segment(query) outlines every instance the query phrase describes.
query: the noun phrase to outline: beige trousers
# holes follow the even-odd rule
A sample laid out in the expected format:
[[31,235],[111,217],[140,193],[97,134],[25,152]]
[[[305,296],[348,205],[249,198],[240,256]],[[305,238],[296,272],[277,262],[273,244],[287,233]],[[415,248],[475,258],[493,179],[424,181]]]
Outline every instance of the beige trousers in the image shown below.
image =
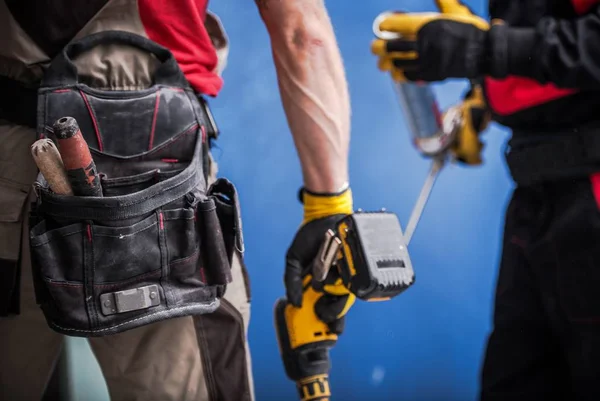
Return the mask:
[[[178,318],[152,324],[115,335],[89,339],[90,345],[98,361],[107,384],[112,401],[172,401],[254,401],[250,355],[247,342],[247,332],[250,315],[250,292],[245,266],[237,257],[232,266],[233,282],[228,287],[220,308],[210,315]],[[36,138],[34,130],[0,121],[0,258],[6,267],[13,261],[21,266],[21,312],[18,316],[0,317],[0,400],[21,401],[35,401],[41,398],[60,353],[63,337],[50,329],[35,301],[28,247],[27,213],[29,192],[37,171],[30,154],[30,146]],[[211,171],[212,181],[216,176],[216,165],[213,161]]]

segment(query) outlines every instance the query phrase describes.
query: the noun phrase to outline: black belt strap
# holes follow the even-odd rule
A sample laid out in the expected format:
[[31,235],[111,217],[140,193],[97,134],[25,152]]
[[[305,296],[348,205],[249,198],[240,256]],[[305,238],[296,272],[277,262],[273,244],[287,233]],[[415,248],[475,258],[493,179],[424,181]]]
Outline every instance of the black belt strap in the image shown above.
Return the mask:
[[532,135],[525,133],[515,133],[509,143],[510,149],[506,155],[506,161],[514,181],[521,186],[533,185],[541,182],[567,178],[571,178],[595,172],[600,170],[600,126],[596,126],[583,129],[575,129],[571,132],[566,132],[562,134],[538,134]]
[[36,129],[37,94],[37,86],[28,86],[21,82],[1,76],[0,77],[0,119],[4,119],[17,124],[30,127]]

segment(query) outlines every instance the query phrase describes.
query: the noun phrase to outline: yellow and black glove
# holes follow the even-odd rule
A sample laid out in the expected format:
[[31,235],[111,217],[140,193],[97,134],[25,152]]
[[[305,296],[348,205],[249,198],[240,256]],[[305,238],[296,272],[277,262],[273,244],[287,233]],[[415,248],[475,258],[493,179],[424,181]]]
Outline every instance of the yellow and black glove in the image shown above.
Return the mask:
[[441,13],[391,13],[381,21],[378,28],[382,33],[397,35],[397,38],[388,40],[378,39],[372,43],[372,52],[379,57],[379,68],[383,71],[390,71],[395,81],[439,81],[449,78],[475,78],[485,73],[488,61],[488,45],[487,40],[490,27],[488,22],[472,13],[470,9],[458,0],[435,0]]
[[285,275],[286,297],[278,300],[275,307],[275,323],[280,352],[287,376],[296,382],[299,398],[303,401],[328,401],[331,394],[329,387],[328,375],[331,365],[329,354],[329,349],[334,346],[344,327],[345,316],[355,300],[355,296],[343,284],[336,269],[331,269],[323,282],[314,280],[312,274],[313,263],[324,240],[326,231],[334,228],[337,222],[347,215],[352,213],[352,196],[349,188],[337,194],[316,194],[305,190],[301,191],[301,199],[304,205],[304,220],[287,253]]
[[324,282],[319,283],[312,279],[312,270],[313,262],[324,240],[327,230],[335,228],[336,223],[353,212],[352,191],[348,188],[337,194],[318,194],[305,190],[301,190],[301,196],[304,207],[304,219],[286,255],[286,265],[284,278],[287,300],[293,305],[298,308],[302,307],[303,299],[308,296],[317,297],[315,301],[315,312],[318,318],[330,326],[332,333],[339,334],[343,331],[344,316],[356,298],[344,285],[336,269],[332,269]]
[[475,84],[466,94],[463,101],[454,107],[460,112],[461,118],[461,124],[458,130],[457,137],[450,149],[456,160],[467,165],[478,165],[482,164],[481,153],[483,149],[483,144],[480,139],[480,135],[487,127],[491,120],[491,113],[487,107],[481,86]]

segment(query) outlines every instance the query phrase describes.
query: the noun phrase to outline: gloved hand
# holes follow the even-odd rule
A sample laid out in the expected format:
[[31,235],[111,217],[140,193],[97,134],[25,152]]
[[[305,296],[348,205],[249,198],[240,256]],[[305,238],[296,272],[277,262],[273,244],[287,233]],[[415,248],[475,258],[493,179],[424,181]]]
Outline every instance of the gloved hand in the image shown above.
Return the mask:
[[333,228],[343,217],[353,212],[352,191],[348,188],[337,194],[317,194],[304,190],[300,193],[304,207],[304,220],[289,249],[286,256],[286,266],[284,279],[287,299],[291,304],[297,307],[302,306],[303,298],[310,297],[310,301],[315,303],[315,312],[318,318],[328,324],[332,333],[341,334],[343,330],[344,316],[355,301],[355,296],[343,284],[336,269],[331,269],[324,282],[320,283],[313,280],[312,271],[313,262],[325,238],[326,231]]
[[475,78],[483,74],[486,68],[487,45],[486,41],[490,27],[488,22],[472,13],[470,9],[458,0],[435,0],[441,13],[392,13],[381,21],[379,28],[382,32],[396,34],[399,38],[389,40],[377,39],[372,44],[372,52],[379,57],[379,68],[383,71],[390,71],[395,81],[439,81],[449,78]]
[[485,101],[482,88],[478,85],[474,85],[465,96],[463,101],[457,105],[452,107],[459,109],[461,117],[461,125],[458,130],[457,137],[455,142],[450,149],[456,160],[467,165],[480,165],[482,162],[481,153],[483,149],[483,144],[480,140],[479,136],[487,127],[491,119],[491,113],[487,107]]

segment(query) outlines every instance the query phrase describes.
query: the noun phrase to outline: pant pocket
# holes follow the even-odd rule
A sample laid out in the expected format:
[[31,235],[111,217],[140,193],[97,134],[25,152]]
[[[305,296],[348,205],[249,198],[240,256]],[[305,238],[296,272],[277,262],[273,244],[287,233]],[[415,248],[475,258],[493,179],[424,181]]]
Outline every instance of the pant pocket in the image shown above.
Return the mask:
[[23,211],[25,207],[25,203],[28,196],[27,192],[0,183],[0,316],[5,316],[19,313],[20,254],[21,250],[23,219]]

